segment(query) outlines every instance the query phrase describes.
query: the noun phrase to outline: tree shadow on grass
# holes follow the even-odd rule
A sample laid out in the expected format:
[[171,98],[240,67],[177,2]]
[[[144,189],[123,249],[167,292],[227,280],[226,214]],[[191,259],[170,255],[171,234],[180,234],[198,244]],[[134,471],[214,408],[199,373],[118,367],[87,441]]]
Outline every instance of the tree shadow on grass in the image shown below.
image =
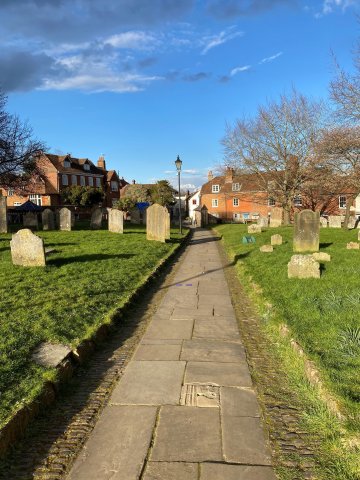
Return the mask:
[[319,247],[324,249],[327,248],[333,244],[333,242],[329,242],[331,243],[321,243],[320,242]]
[[86,262],[106,260],[113,259],[127,259],[136,255],[134,254],[87,254],[85,255],[81,255],[65,258],[50,259],[47,263],[49,265],[60,266],[73,263],[81,263]]

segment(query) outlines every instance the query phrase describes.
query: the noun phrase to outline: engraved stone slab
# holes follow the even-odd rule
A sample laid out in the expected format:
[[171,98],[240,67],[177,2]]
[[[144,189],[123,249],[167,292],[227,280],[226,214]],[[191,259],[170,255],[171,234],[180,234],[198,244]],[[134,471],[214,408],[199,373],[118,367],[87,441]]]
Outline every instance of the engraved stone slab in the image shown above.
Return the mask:
[[210,384],[184,384],[182,388],[180,401],[180,405],[188,406],[201,407],[219,407],[220,395],[220,390],[219,386],[215,386]]
[[347,242],[347,247],[345,248],[350,249],[358,249],[360,248],[360,244],[356,242],[349,242],[348,244]]
[[54,230],[55,228],[55,217],[53,211],[49,209],[45,209],[42,213],[42,222],[43,230],[45,231]]
[[273,252],[273,246],[271,245],[265,245],[261,246],[259,250],[261,251],[259,252],[265,253],[269,253]]
[[271,227],[279,227],[282,225],[283,219],[283,208],[281,207],[273,207],[272,209],[271,207],[270,226]]
[[110,232],[117,233],[123,233],[123,231],[124,213],[121,211],[117,209],[111,208],[108,214],[108,228]]
[[310,278],[320,278],[320,264],[316,261],[312,255],[293,255],[288,265],[288,278],[303,278],[301,279]]
[[46,266],[46,260],[43,240],[31,232],[31,229],[22,229],[13,235],[10,243],[12,262],[15,265],[32,267],[37,266]]
[[328,219],[329,223],[329,227],[332,228],[341,228],[341,216],[329,216]]
[[249,225],[247,229],[247,232],[250,233],[261,233],[262,231],[262,227],[259,225]]
[[170,223],[168,218],[169,214],[166,208],[158,204],[152,204],[147,210],[147,224],[146,222],[147,230],[147,240],[153,240],[163,242],[165,242],[169,235],[168,228]]
[[327,218],[324,217],[320,217],[320,226],[323,228],[327,228],[328,224]]
[[8,229],[7,224],[7,208],[6,197],[2,196],[1,191],[0,194],[0,233],[7,233]]
[[259,218],[257,220],[257,225],[258,225],[263,228],[267,228],[268,226],[268,216],[259,216]]
[[102,225],[102,219],[103,215],[102,208],[98,207],[92,211],[90,224],[90,228],[93,229],[101,229]]
[[71,211],[67,208],[65,207],[59,210],[59,229],[63,231],[71,231],[72,227],[72,218]]
[[309,210],[304,210],[295,214],[293,245],[293,251],[298,253],[307,252],[315,252],[319,250],[319,241],[320,219],[320,213]]
[[24,227],[27,227],[38,228],[38,221],[37,214],[33,212],[26,212],[23,217],[23,223]]
[[281,235],[277,234],[271,236],[271,245],[275,246],[278,245],[282,245],[283,239]]
[[321,262],[327,261],[331,261],[331,256],[328,254],[324,252],[316,252],[312,254],[313,257],[316,261]]
[[71,352],[71,348],[65,345],[61,344],[54,344],[46,342],[40,344],[33,353],[31,359],[36,363],[42,366],[49,368],[53,368],[58,366]]

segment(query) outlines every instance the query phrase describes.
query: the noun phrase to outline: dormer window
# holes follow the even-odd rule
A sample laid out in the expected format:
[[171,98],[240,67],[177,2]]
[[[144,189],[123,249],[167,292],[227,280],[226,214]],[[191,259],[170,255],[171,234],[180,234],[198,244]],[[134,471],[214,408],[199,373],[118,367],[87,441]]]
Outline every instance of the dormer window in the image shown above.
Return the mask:
[[118,191],[118,182],[115,181],[111,181],[111,191],[115,192]]
[[233,183],[232,186],[232,191],[239,191],[240,189],[240,183]]
[[68,160],[64,160],[64,168],[70,168],[71,166],[71,162]]
[[219,184],[215,184],[213,185],[212,186],[212,193],[216,193],[220,191],[220,186]]
[[87,163],[86,162],[83,166],[83,169],[87,171],[91,170],[90,169],[90,165]]

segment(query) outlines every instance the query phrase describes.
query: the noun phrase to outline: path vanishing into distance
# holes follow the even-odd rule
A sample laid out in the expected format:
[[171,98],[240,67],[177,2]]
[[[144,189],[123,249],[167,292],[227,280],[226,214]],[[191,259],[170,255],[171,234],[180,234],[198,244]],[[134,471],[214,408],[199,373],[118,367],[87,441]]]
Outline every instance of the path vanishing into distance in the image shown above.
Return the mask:
[[133,356],[115,387],[93,430],[67,476],[67,480],[210,480],[276,480],[271,464],[270,452],[250,374],[219,252],[213,234],[208,230],[196,229],[181,259],[170,284],[165,285],[166,291],[145,332]]

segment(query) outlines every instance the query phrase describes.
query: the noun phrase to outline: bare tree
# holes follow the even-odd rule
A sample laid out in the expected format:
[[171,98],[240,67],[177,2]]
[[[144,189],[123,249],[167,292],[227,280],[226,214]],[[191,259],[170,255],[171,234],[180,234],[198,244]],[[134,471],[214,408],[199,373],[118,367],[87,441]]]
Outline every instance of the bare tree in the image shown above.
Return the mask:
[[5,110],[7,98],[0,90],[0,186],[8,186],[18,185],[27,180],[36,170],[36,163],[33,157],[45,148],[44,143],[38,140],[33,138],[33,133],[31,128],[26,122],[22,122],[16,115],[11,115]]
[[281,95],[279,102],[270,102],[265,106],[260,106],[255,117],[250,119],[237,120],[234,126],[228,126],[226,133],[222,141],[225,151],[225,164],[257,176],[260,190],[265,191],[284,208],[284,223],[288,224],[290,220],[290,213],[295,195],[301,194],[303,184],[311,178],[311,173],[314,166],[314,160],[313,147],[324,124],[325,108],[321,102],[313,101],[293,90],[290,95]]

